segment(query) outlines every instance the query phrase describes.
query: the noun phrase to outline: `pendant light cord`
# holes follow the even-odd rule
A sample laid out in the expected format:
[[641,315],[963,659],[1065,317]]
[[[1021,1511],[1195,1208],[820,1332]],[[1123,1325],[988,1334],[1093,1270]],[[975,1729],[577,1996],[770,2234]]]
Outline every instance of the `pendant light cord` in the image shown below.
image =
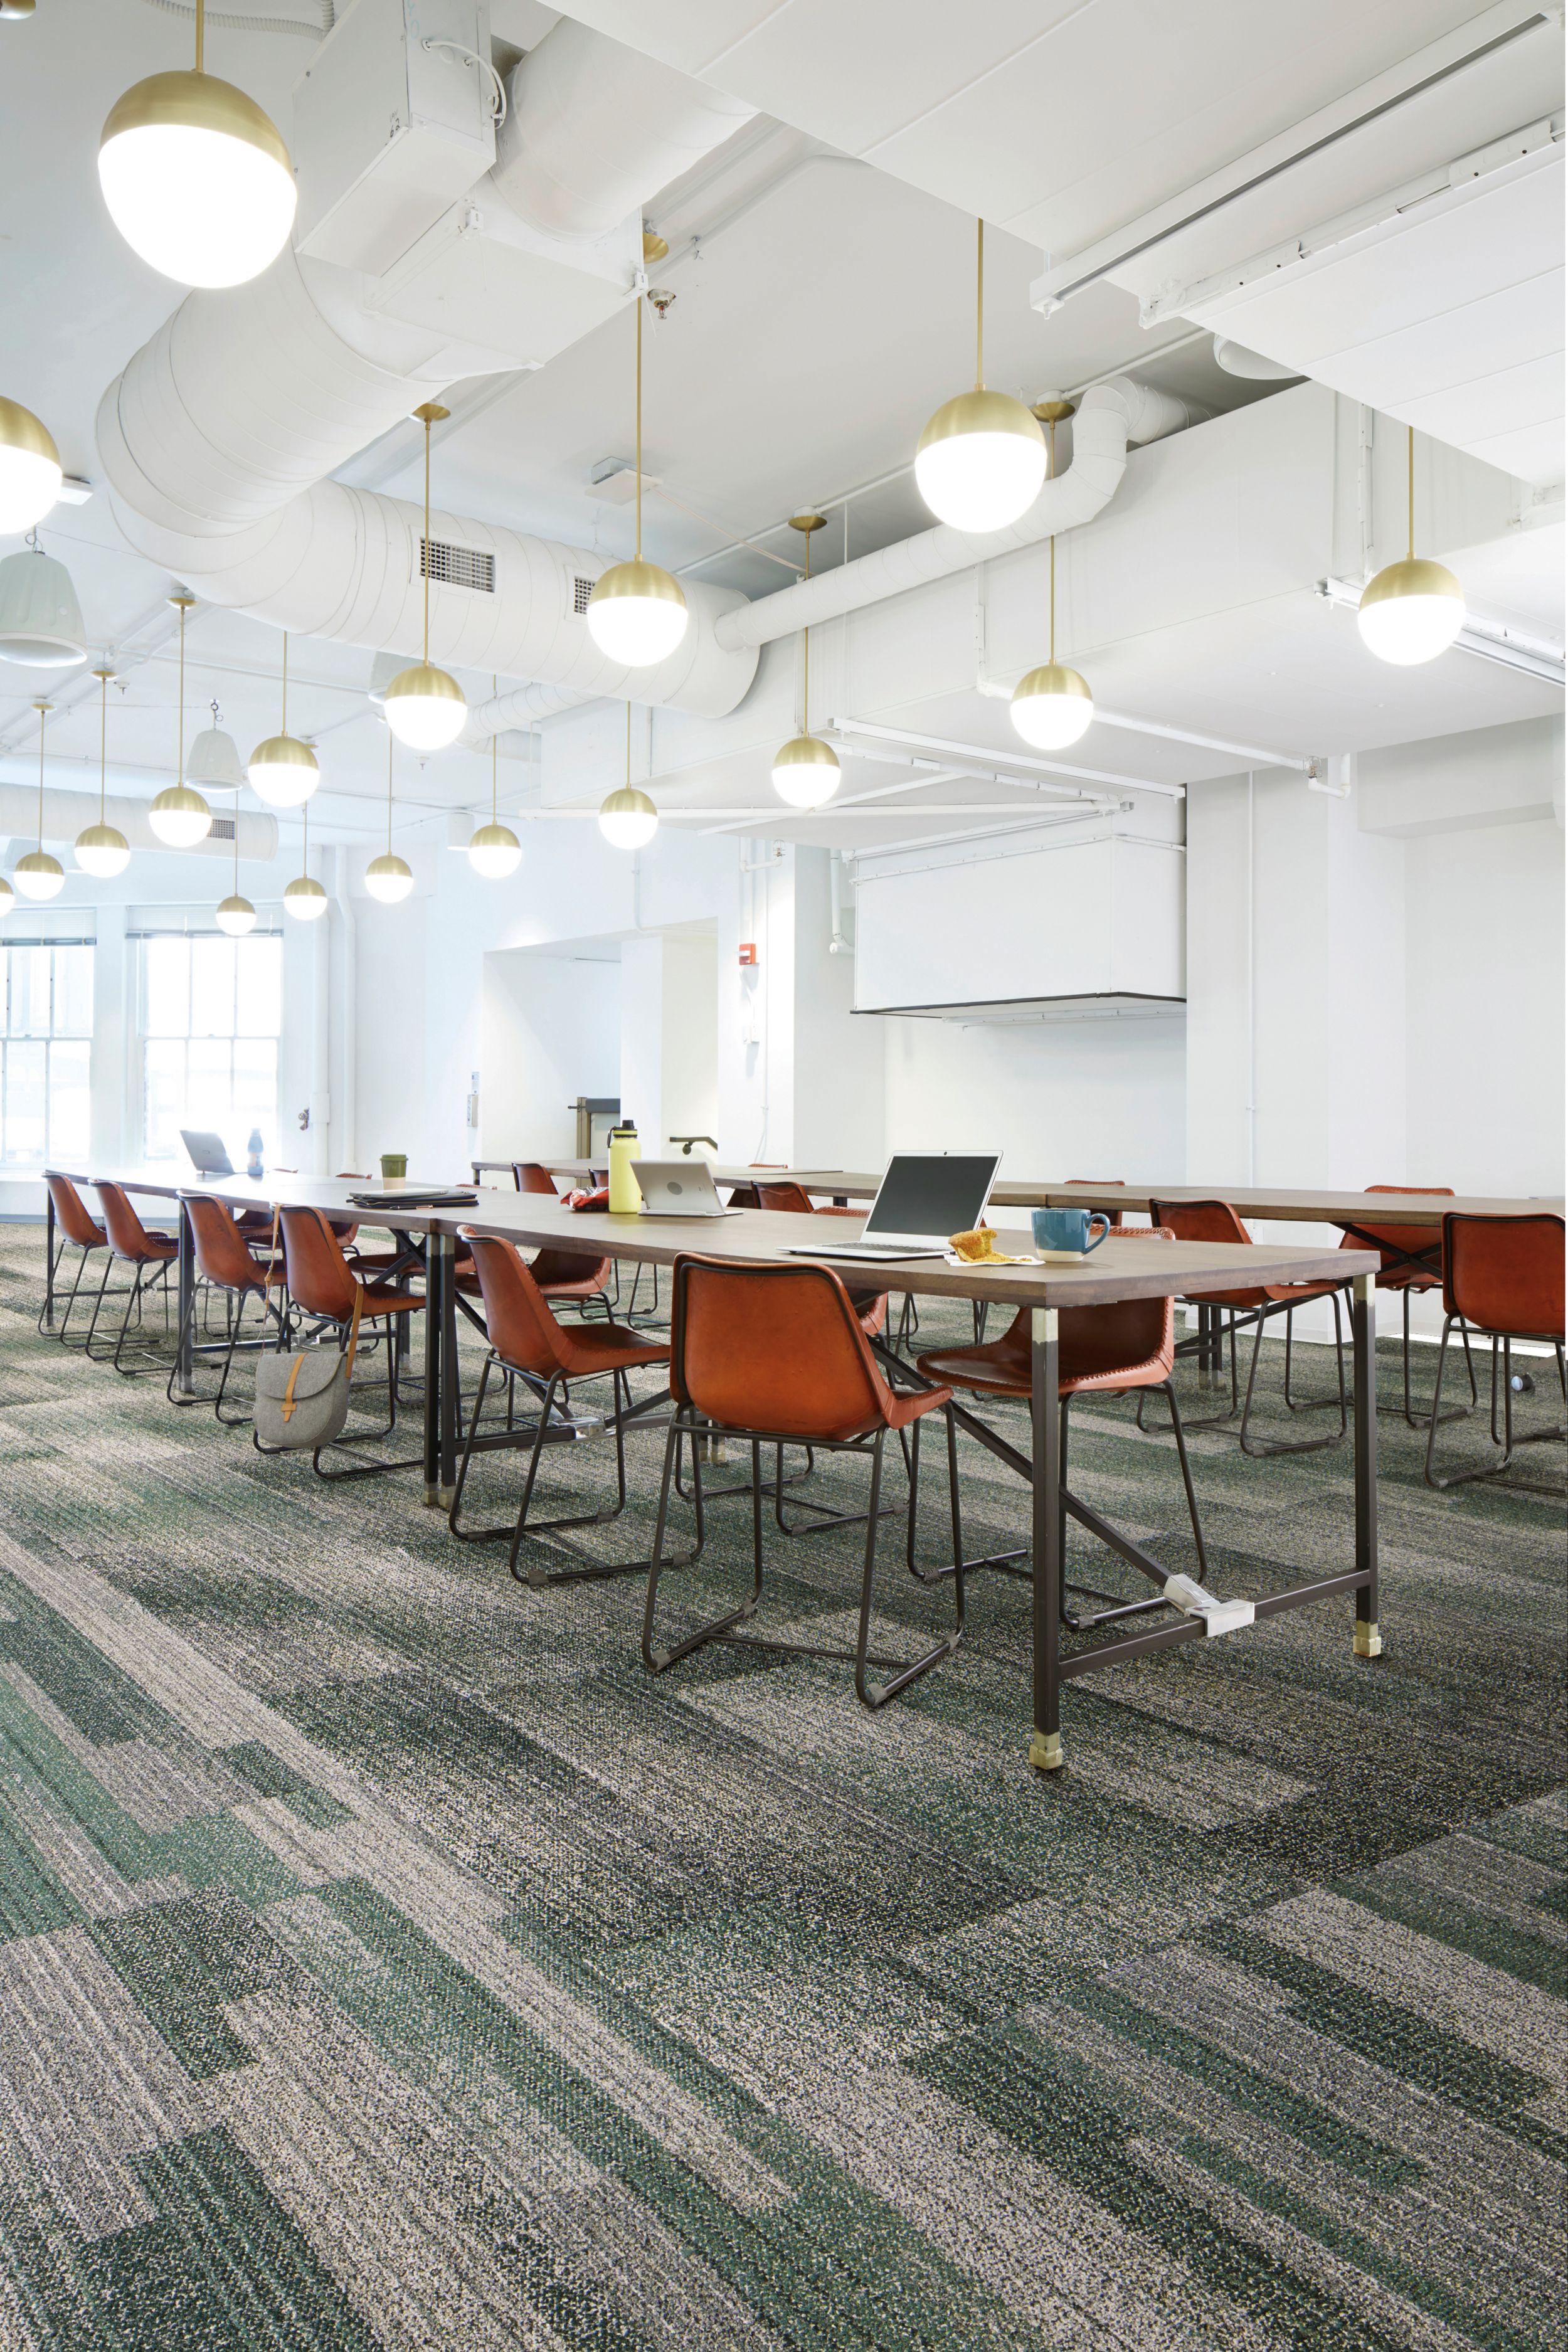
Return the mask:
[[108,673],[103,671],[100,675],[100,826],[106,824],[106,771],[107,696]]
[[[1048,661],[1054,666],[1056,659],[1055,629],[1056,625],[1056,560],[1055,550],[1056,535],[1053,530],[1049,540],[1049,642]],[[1048,422],[1047,480],[1054,479],[1054,448],[1056,424],[1053,419]]]
[[[498,822],[497,781],[498,746],[498,734],[492,731],[491,738],[492,799],[491,825],[495,826]],[[499,692],[499,677],[492,673],[492,700]]]
[[628,699],[626,705],[626,787],[629,793],[631,788],[632,739],[632,702]]
[[199,74],[205,73],[205,0],[195,0],[195,71]]
[[432,419],[427,416],[424,419],[425,438],[424,492],[424,534],[421,566],[423,577],[423,662],[427,667],[429,660],[430,521],[430,471]]
[[1414,427],[1407,426],[1407,560],[1414,561]]
[[184,649],[186,606],[182,601],[179,607],[178,722],[176,782],[180,787],[184,787]]
[[288,653],[289,633],[284,630],[282,645],[281,688],[281,732],[284,737],[288,735],[287,719]]
[[44,820],[45,738],[46,718],[50,706],[41,701],[37,705],[39,716],[37,850],[41,856]]
[[[809,736],[809,625],[803,630],[803,733]],[[805,533],[805,559],[803,583],[809,581],[811,532]]]
[[983,217],[977,219],[976,269],[977,274],[976,295],[976,369],[975,388],[977,392],[984,390],[984,361],[983,356],[984,305],[984,225]]
[[387,811],[387,854],[390,858],[392,853],[393,824],[393,772],[394,741],[392,731],[389,726],[388,733]]
[[643,337],[642,296],[640,289],[637,296],[635,428],[636,445],[635,469],[636,524],[636,560],[640,562],[642,551],[641,531],[642,517],[642,356]]

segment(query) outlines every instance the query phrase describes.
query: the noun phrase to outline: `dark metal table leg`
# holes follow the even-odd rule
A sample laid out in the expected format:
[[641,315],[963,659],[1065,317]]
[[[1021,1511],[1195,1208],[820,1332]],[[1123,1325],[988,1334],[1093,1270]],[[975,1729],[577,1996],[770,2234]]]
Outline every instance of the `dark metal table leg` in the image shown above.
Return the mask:
[[[427,1507],[448,1508],[450,1497],[442,1500],[440,1425],[442,1370],[443,1318],[442,1315],[443,1260],[440,1237],[432,1231],[426,1238],[426,1305],[423,1423],[424,1499]],[[448,1241],[445,1247],[449,1260],[452,1246]]]
[[178,1204],[177,1241],[178,1318],[177,1356],[173,1392],[175,1397],[193,1397],[194,1288],[195,1272],[191,1229],[185,1204]]
[[439,1262],[440,1369],[438,1432],[439,1450],[439,1500],[442,1509],[450,1509],[456,1487],[458,1452],[458,1370],[455,1267],[456,1248],[452,1235],[430,1235],[431,1251]]
[[1352,1307],[1354,1397],[1354,1470],[1356,1570],[1367,1581],[1357,1591],[1353,1646],[1356,1656],[1372,1659],[1381,1654],[1382,1643],[1378,1618],[1377,1498],[1377,1413],[1375,1342],[1375,1276],[1364,1275],[1353,1277]]
[[46,1327],[52,1328],[54,1322],[54,1277],[56,1249],[56,1220],[53,1193],[46,1189],[46,1220],[47,1262],[44,1319]]
[[1062,1516],[1060,1507],[1060,1407],[1058,1391],[1058,1317],[1056,1309],[1037,1308],[1031,1310],[1032,1523],[1033,1654],[1034,1701],[1033,1729],[1028,1750],[1030,1764],[1045,1771],[1059,1769],[1064,1761],[1059,1722],[1059,1625],[1063,1575]]

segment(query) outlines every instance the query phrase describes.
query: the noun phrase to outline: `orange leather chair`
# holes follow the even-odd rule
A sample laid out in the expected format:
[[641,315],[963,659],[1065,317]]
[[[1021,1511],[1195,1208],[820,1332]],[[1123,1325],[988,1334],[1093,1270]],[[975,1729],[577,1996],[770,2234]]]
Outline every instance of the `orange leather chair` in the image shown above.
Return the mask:
[[[954,1652],[963,1632],[963,1574],[955,1435],[946,1387],[899,1396],[883,1379],[845,1286],[831,1268],[813,1265],[757,1266],[682,1254],[673,1268],[671,1391],[677,1407],[669,1426],[643,1624],[642,1658],[651,1672],[661,1672],[704,1643],[723,1641],[798,1654],[854,1660],[856,1696],[868,1707],[876,1708]],[[761,1446],[805,1445],[870,1455],[871,1472],[857,1641],[853,1651],[763,1639],[736,1632],[756,1612],[763,1579]],[[868,1647],[883,1454],[888,1433],[901,1434],[928,1412],[941,1410],[946,1419],[954,1558],[955,1622],[953,1632],[913,1661],[872,1654]],[[752,1591],[737,1608],[664,1647],[654,1642],[658,1582],[667,1561],[664,1547],[675,1463],[685,1441],[715,1434],[740,1437],[752,1444]],[[704,1539],[700,1463],[693,1471],[698,1552]],[[888,1668],[887,1679],[873,1685],[868,1675],[870,1666]]]
[[[1156,1297],[1061,1310],[1058,1324],[1061,1526],[1065,1559],[1070,1404],[1078,1394],[1158,1391],[1167,1401],[1193,1533],[1199,1582],[1206,1574],[1206,1557],[1182,1422],[1172,1380],[1175,1350],[1173,1297]],[[998,1341],[927,1353],[917,1360],[921,1376],[978,1397],[1028,1403],[1032,1393],[1030,1310],[1025,1307]],[[1064,1582],[1063,1590],[1105,1604],[1090,1614],[1062,1610],[1062,1622],[1079,1630],[1165,1606],[1163,1596],[1128,1603],[1083,1585]],[[966,1563],[972,1569],[998,1566],[1026,1576],[1030,1568],[1014,1569],[1012,1563],[1029,1559],[1027,1549]],[[1167,1228],[1157,1225],[1129,1230],[1124,1238],[1159,1242],[1176,1238]],[[910,1476],[918,1480],[918,1442]]]
[[362,1437],[336,1439],[312,1454],[313,1466],[321,1477],[340,1480],[423,1465],[423,1454],[390,1462],[358,1462],[347,1470],[328,1471],[322,1467],[321,1454],[342,1451],[353,1454],[354,1445],[391,1435],[397,1423],[399,1350],[395,1339],[398,1323],[425,1307],[425,1298],[378,1281],[359,1282],[327,1215],[317,1208],[283,1208],[279,1213],[289,1293],[293,1306],[307,1318],[336,1327],[342,1345],[346,1345],[358,1287],[363,1290],[359,1349],[361,1360],[375,1339],[384,1339],[389,1416],[385,1426]]
[[[1411,1395],[1411,1334],[1410,1302],[1412,1295],[1442,1288],[1442,1226],[1381,1225],[1368,1219],[1345,1229],[1342,1248],[1377,1248],[1382,1261],[1374,1286],[1403,1294],[1403,1393],[1405,1419],[1413,1429],[1426,1426],[1426,1419],[1413,1413]],[[1375,1185],[1365,1188],[1370,1194],[1452,1198],[1452,1188]],[[1445,1422],[1466,1417],[1479,1401],[1473,1364],[1470,1359],[1468,1329],[1460,1324],[1470,1388],[1470,1404],[1443,1415]]]
[[517,1192],[557,1197],[557,1189],[549,1170],[541,1163],[519,1161],[512,1164],[514,1185]]
[[[626,1423],[664,1400],[665,1391],[634,1408],[626,1375],[633,1370],[668,1364],[670,1349],[616,1323],[570,1329],[556,1320],[533,1271],[510,1242],[461,1230],[482,1296],[490,1349],[484,1365],[448,1516],[450,1530],[463,1541],[510,1540],[509,1566],[515,1579],[536,1587],[647,1570],[647,1559],[605,1564],[587,1559],[576,1567],[546,1572],[533,1565],[520,1572],[517,1560],[525,1536],[555,1536],[569,1528],[604,1524],[622,1514],[626,1498],[624,1434]],[[612,1414],[616,1455],[617,1499],[614,1509],[530,1523],[529,1515],[542,1454],[552,1433],[568,1437],[573,1423],[559,1409],[569,1397],[569,1383],[607,1377],[612,1381]],[[474,1449],[509,1442],[505,1436],[479,1436],[479,1425],[491,1373],[498,1370],[509,1377],[509,1433],[512,1426],[510,1393],[520,1375],[539,1401],[537,1421],[516,1526],[466,1529],[458,1524],[463,1491]]]
[[[1341,1292],[1347,1284],[1325,1278],[1295,1285],[1266,1285],[1221,1293],[1209,1292],[1191,1304],[1229,1309],[1231,1407],[1227,1413],[1188,1424],[1193,1429],[1225,1428],[1240,1414],[1238,1440],[1243,1452],[1255,1458],[1281,1454],[1305,1454],[1341,1444],[1348,1427]],[[1284,1402],[1291,1412],[1317,1410],[1316,1403],[1297,1404],[1290,1392],[1293,1311],[1298,1306],[1321,1298],[1331,1299],[1333,1312],[1338,1377],[1339,1427],[1326,1436],[1298,1441],[1250,1442],[1248,1432],[1261,1342],[1267,1322],[1282,1314],[1286,1318]],[[1152,1222],[1180,1240],[1251,1245],[1251,1237],[1230,1204],[1222,1201],[1170,1202],[1150,1202]],[[1245,1400],[1239,1406],[1235,1335],[1250,1324],[1255,1336]]]
[[[1448,1213],[1442,1218],[1444,1318],[1425,1464],[1426,1482],[1438,1489],[1498,1475],[1509,1466],[1517,1446],[1561,1438],[1566,1433],[1563,1425],[1521,1436],[1514,1434],[1511,1342],[1520,1338],[1552,1344],[1564,1402],[1568,1405],[1568,1376],[1564,1364],[1564,1220],[1552,1213],[1510,1217]],[[1440,1477],[1434,1474],[1433,1454],[1449,1335],[1456,1321],[1492,1341],[1491,1443],[1502,1449],[1500,1461]],[[1503,1430],[1497,1430],[1499,1342],[1503,1364]]]
[[[278,1315],[282,1337],[281,1312],[271,1301],[274,1288],[281,1292],[286,1279],[282,1265],[275,1262],[269,1250],[266,1263],[258,1262],[248,1244],[246,1229],[226,1206],[204,1194],[182,1194],[181,1201],[190,1228],[195,1272],[200,1282],[225,1295],[229,1339],[220,1382],[213,1401],[216,1418],[226,1426],[241,1426],[251,1419],[249,1414],[226,1415],[223,1403],[237,1347],[240,1341],[246,1306],[251,1297],[259,1297],[263,1309],[256,1345],[259,1345],[268,1315]],[[202,1401],[194,1395],[175,1396],[173,1388],[178,1369],[177,1356],[165,1391],[171,1403],[182,1406]],[[186,1319],[194,1327],[199,1295],[194,1285]]]
[[[144,1351],[144,1361],[125,1360],[125,1343],[133,1312],[139,1324],[145,1288],[156,1283],[163,1299],[165,1336],[168,1330],[168,1271],[178,1260],[178,1244],[174,1236],[146,1230],[124,1189],[108,1180],[94,1180],[103,1214],[107,1243],[113,1258],[133,1268],[133,1281],[125,1295],[125,1307],[113,1349],[107,1359],[126,1378],[162,1368],[161,1362]],[[90,1330],[88,1354],[93,1355]]]
[[[46,1181],[53,1206],[56,1227],[59,1236],[49,1272],[50,1292],[58,1282],[66,1248],[74,1247],[79,1253],[75,1277],[58,1331],[53,1334],[64,1346],[89,1349],[96,1318],[96,1309],[85,1340],[69,1341],[66,1334],[84,1272],[93,1253],[109,1248],[105,1228],[91,1217],[76,1186],[66,1176],[46,1171]],[[98,1297],[100,1301],[112,1260],[107,1254]],[[45,1307],[40,1307],[37,1327],[39,1336],[46,1336]]]
[[[818,1208],[801,1186],[792,1181],[780,1183],[763,1183],[753,1188],[757,1195],[755,1206],[766,1211],[841,1217],[845,1216],[862,1217],[863,1211],[835,1206]],[[868,1287],[850,1287],[849,1294],[861,1327],[869,1339],[879,1337],[887,1324],[888,1295]]]
[[[1112,1189],[1124,1189],[1125,1180],[1090,1180],[1073,1177],[1064,1180],[1070,1184],[1092,1184],[1099,1188]],[[1108,1216],[1112,1230],[1121,1230],[1124,1213],[1119,1208],[1112,1211],[1103,1211],[1100,1213]]]

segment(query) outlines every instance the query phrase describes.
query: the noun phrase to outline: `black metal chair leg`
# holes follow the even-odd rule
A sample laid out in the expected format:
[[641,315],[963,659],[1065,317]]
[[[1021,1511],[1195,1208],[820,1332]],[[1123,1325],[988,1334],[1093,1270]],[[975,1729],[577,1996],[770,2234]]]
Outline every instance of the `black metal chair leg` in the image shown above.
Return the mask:
[[[1249,1442],[1248,1433],[1257,1371],[1267,1318],[1261,1311],[1258,1318],[1245,1403],[1238,1436],[1241,1450],[1253,1459],[1282,1454],[1302,1454],[1339,1444],[1348,1431],[1348,1406],[1344,1372],[1343,1333],[1339,1290],[1328,1294],[1334,1317],[1340,1421],[1338,1429],[1322,1437],[1300,1441]],[[1294,1307],[1286,1308],[1288,1338]]]
[[[921,1434],[924,1417],[908,1425],[906,1458],[910,1486],[910,1496],[906,1539],[906,1564],[909,1573],[919,1582],[930,1588],[956,1575],[961,1568],[965,1575],[990,1569],[1007,1569],[1030,1558],[1027,1547],[970,1560],[963,1556],[961,1540],[956,1543],[952,1560],[934,1569],[923,1569],[918,1564],[916,1535],[920,1477]],[[956,1475],[956,1424],[949,1410],[950,1475]]]
[[[872,1661],[868,1648],[883,1455],[886,1430],[879,1432],[872,1455],[871,1490],[866,1517],[867,1531],[856,1654],[856,1696],[868,1709],[879,1710],[908,1685],[952,1655],[962,1641],[964,1628],[964,1592],[961,1534],[956,1508],[953,1513],[955,1558],[954,1588],[955,1621],[953,1632],[916,1659],[897,1666],[881,1684],[870,1684],[866,1669]],[[950,1474],[956,1497],[956,1454],[951,1410],[944,1408],[950,1437]]]

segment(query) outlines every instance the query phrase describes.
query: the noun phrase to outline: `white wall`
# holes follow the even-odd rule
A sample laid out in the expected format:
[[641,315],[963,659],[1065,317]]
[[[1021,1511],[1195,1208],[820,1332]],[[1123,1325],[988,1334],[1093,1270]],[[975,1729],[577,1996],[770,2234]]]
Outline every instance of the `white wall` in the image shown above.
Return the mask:
[[569,1106],[579,1094],[614,1097],[619,1088],[620,968],[618,962],[547,957],[515,949],[484,955],[479,1038],[479,1125],[472,1145],[475,1156],[503,1159],[575,1153],[575,1115]]

